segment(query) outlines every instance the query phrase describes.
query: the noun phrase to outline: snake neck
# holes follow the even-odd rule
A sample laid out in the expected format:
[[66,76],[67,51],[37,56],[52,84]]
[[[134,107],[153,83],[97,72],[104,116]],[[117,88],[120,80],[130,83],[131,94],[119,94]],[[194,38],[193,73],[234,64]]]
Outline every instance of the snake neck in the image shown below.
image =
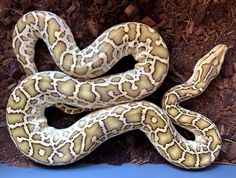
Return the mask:
[[219,45],[214,48],[207,54],[198,61],[195,67],[192,75],[188,81],[183,84],[175,86],[166,92],[162,100],[162,107],[166,112],[168,116],[172,119],[174,123],[188,130],[194,134],[195,138],[191,145],[195,148],[197,153],[197,147],[207,148],[206,146],[212,150],[210,158],[212,162],[218,155],[222,144],[220,135],[214,123],[204,116],[200,114],[186,109],[180,106],[180,103],[187,100],[195,97],[199,95],[206,89],[209,84],[218,74],[221,68],[227,48],[225,45]]
[[203,93],[203,92],[207,87],[212,80],[219,74],[224,58],[227,48],[225,45],[218,45],[215,47],[208,53],[199,60],[195,66],[193,73],[189,80],[182,84],[175,86],[166,92],[162,100],[162,106],[164,110],[166,110],[170,117],[175,118],[179,114],[178,109],[178,108],[182,108],[178,105],[182,102],[198,96]]

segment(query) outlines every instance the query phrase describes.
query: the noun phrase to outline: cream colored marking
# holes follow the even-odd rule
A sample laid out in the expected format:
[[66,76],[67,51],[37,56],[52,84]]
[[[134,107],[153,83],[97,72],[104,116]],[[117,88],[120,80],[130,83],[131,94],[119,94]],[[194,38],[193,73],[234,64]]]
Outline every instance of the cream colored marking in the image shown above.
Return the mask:
[[149,27],[141,25],[140,27],[141,33],[140,37],[139,35],[139,40],[140,42],[144,42],[144,44],[147,40],[151,40],[151,42],[159,41],[160,40],[160,36],[155,34],[155,31],[151,31],[153,32],[149,31],[152,29]]
[[152,117],[151,119],[152,123],[157,123],[157,118],[156,117]]
[[183,162],[182,161],[183,165],[185,165],[187,167],[194,167],[196,163],[196,156],[192,154],[188,153],[186,153],[185,156],[185,158]]
[[123,88],[126,93],[127,91],[127,94],[133,98],[137,97],[140,93],[140,91],[138,90],[134,90],[137,88],[133,89],[132,88],[132,83],[128,82],[124,82],[122,85],[122,89]]
[[78,92],[78,97],[82,99],[87,101],[92,102],[95,100],[95,96],[92,91],[92,88],[90,84],[85,84],[81,86],[80,89],[79,94]]
[[152,48],[154,49],[150,52],[155,56],[159,56],[164,59],[168,58],[169,55],[168,52],[167,48],[162,46],[161,44],[160,46],[159,46],[155,48]]
[[151,91],[153,88],[153,84],[152,86],[151,82],[147,76],[143,75],[141,77],[140,75],[140,80],[137,82],[134,83],[136,84],[138,88],[141,88],[138,90],[142,91],[142,89],[146,89],[147,91]]
[[178,122],[186,124],[186,123],[191,124],[192,122],[195,118],[194,116],[190,116],[185,114],[183,114],[179,117]]
[[38,26],[39,24],[39,29],[42,31],[45,27],[45,18],[43,18],[43,13],[41,16],[40,12],[38,16],[37,15],[38,19],[38,24],[39,22]]
[[41,141],[41,135],[37,134],[34,134],[32,138],[32,139],[37,141]]
[[133,25],[132,23],[128,25],[129,29],[128,33],[129,41],[133,41],[135,39],[136,35],[136,26],[133,22]]
[[18,22],[16,26],[17,31],[20,33],[25,29],[26,25],[27,24],[23,21],[22,17]]
[[133,109],[128,112],[124,115],[127,120],[128,123],[139,123],[140,121],[140,116],[139,118],[140,114],[141,116],[142,108],[136,108],[134,109]]
[[181,96],[185,96],[186,94],[191,95],[195,95],[193,96],[198,95],[199,91],[195,89],[191,88],[185,88],[187,89],[182,89],[179,91],[176,92]]
[[201,119],[199,119],[195,124],[196,126],[203,129],[209,127],[211,124],[205,120]]
[[39,151],[39,155],[41,156],[45,156],[45,150],[41,149]]
[[171,107],[167,109],[167,112],[173,117],[175,117],[181,113],[178,111],[179,110],[173,107]]
[[120,106],[120,107],[117,108],[113,111],[119,115],[123,113],[126,109],[126,108]]
[[103,133],[101,128],[98,123],[93,124],[91,127],[85,129],[86,136],[85,141],[85,146],[84,151],[88,151],[95,143],[96,140],[100,140],[98,139],[103,136]]
[[[165,126],[166,125],[164,121],[157,115],[155,111],[150,110],[148,111],[147,112],[145,117],[146,119],[145,118],[144,123],[152,127],[153,130],[157,130],[155,129],[159,128],[163,129]],[[155,121],[157,122],[152,122]]]
[[82,128],[85,126],[86,122],[85,120],[80,120],[79,123],[79,127]]
[[62,53],[62,52],[66,50],[66,44],[64,42],[60,41],[61,42],[58,42],[54,49],[54,51],[53,51],[57,61],[59,62],[60,57]]
[[40,76],[42,77],[39,83],[39,87],[41,91],[46,92],[48,90],[53,90],[52,81],[52,80],[49,76],[45,75]]
[[97,48],[101,51],[105,51],[104,52],[107,56],[107,63],[110,63],[112,61],[113,55],[112,57],[113,53],[113,48],[111,44],[107,43],[101,43],[99,47]]
[[30,133],[32,133],[35,129],[35,125],[33,124],[28,124],[27,126],[29,134]]
[[14,110],[19,109],[24,109],[26,104],[27,98],[20,89],[17,89],[15,92],[15,97],[11,95],[8,101],[8,106],[12,109]]
[[119,27],[118,29],[114,29],[114,30],[110,32],[109,36],[110,40],[111,38],[113,42],[118,46],[122,44],[123,44],[123,40],[122,37],[124,36],[125,32],[124,31],[124,27]]
[[221,145],[222,143],[221,139],[217,139],[219,138],[219,134],[217,130],[215,129],[211,129],[205,134],[209,137],[211,137],[212,141],[211,146],[210,144],[210,149],[214,150],[216,147]]
[[19,143],[22,141],[18,140],[17,139],[18,138],[27,138],[25,139],[29,138],[29,137],[24,128],[22,127],[16,127],[18,128],[11,129],[12,137],[15,138],[15,141],[16,139]]
[[100,57],[100,59],[96,60],[96,62],[94,62],[92,67],[95,68],[101,67],[102,63],[103,65],[103,61]]
[[[15,46],[14,49],[13,47],[14,53],[19,53],[19,50],[21,43],[19,39],[16,39],[15,44],[14,42]],[[27,64],[26,60],[24,58],[20,58],[24,60],[20,61],[24,64]]]
[[17,142],[17,148],[21,150],[21,152],[22,152],[27,155],[29,154],[29,151],[30,149],[28,141],[20,141],[22,142]]
[[70,143],[65,144],[63,147],[62,147],[58,149],[59,155],[55,155],[53,159],[59,162],[68,162],[73,159],[73,158],[72,154],[69,153],[68,155],[68,151],[70,147]]
[[154,80],[159,81],[160,81],[163,76],[162,74],[165,73],[167,73],[168,69],[168,66],[167,65],[160,62],[156,61],[155,65],[155,69],[156,69],[158,70],[154,70],[153,76]]
[[183,151],[181,147],[179,147],[175,142],[175,144],[167,148],[167,152],[168,152],[171,158],[171,159],[176,160],[180,159],[182,157],[182,153]]
[[34,85],[35,87],[35,80],[31,79],[32,80],[28,80],[27,82],[22,85],[23,86],[27,93],[33,97],[37,95],[38,93],[35,88]]
[[205,154],[204,153],[200,155],[200,166],[204,166],[202,165],[206,166],[210,164],[211,162],[211,157],[209,153]]
[[112,132],[117,130],[121,130],[121,129],[123,125],[123,124],[120,120],[119,122],[119,118],[108,116],[106,120],[105,119],[104,124],[108,132]]
[[75,88],[76,82],[75,82],[72,80],[67,80],[65,81],[60,81],[57,83],[58,87],[58,90],[61,94],[69,96],[72,96],[75,90]]
[[166,145],[167,144],[173,141],[174,137],[169,128],[168,127],[167,131],[163,132],[158,132],[157,135],[159,138],[158,142],[165,147]]
[[119,77],[114,77],[110,80],[113,82],[120,82],[121,78]]
[[[48,23],[47,28],[48,26],[48,35],[49,39],[48,40],[50,45],[51,45],[56,41],[55,32],[59,32],[60,30],[60,26],[56,20],[55,19],[51,19],[46,23]],[[58,45],[60,43],[59,41]]]
[[105,87],[102,87],[98,86],[97,85],[96,90],[99,94],[101,97],[101,101],[106,102],[110,101],[112,98],[112,96],[108,93],[111,92],[115,95],[119,95],[120,93],[117,86],[109,85]]
[[20,123],[24,122],[24,114],[20,113],[13,113],[15,114],[12,113],[7,115],[7,120],[9,124]]
[[70,71],[71,69],[71,67],[73,63],[73,56],[71,54],[67,54],[64,56],[63,67],[66,69],[64,70]]
[[80,66],[79,68],[77,64],[75,68],[75,73],[78,75],[85,75],[88,71],[88,66]]
[[178,98],[175,96],[177,95],[171,94],[168,96],[168,100],[166,102],[167,105],[172,105],[170,104],[175,103]]
[[74,144],[74,148],[73,146],[75,153],[79,154],[81,151],[81,146],[83,143],[83,139],[82,141],[83,136],[81,135],[80,135],[73,140]]
[[35,19],[32,14],[28,14],[27,16],[26,14],[27,23],[32,24],[30,23],[34,24],[35,23]]
[[[51,154],[53,150],[52,149],[51,147],[47,147],[40,144],[32,144],[33,148],[33,153],[32,158],[38,161],[39,162],[46,163],[48,162],[48,158]],[[43,155],[39,154],[40,150],[42,150],[42,148],[45,152],[45,154]]]

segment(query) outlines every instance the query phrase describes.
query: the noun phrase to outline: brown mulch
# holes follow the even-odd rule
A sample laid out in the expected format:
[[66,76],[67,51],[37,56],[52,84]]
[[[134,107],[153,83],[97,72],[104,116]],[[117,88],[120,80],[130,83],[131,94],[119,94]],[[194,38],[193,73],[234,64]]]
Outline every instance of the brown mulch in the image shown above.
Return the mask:
[[[11,36],[13,28],[19,18],[28,11],[35,10],[45,10],[53,12],[64,18],[67,23],[70,27],[74,35],[78,45],[81,49],[87,46],[100,34],[108,28],[116,24],[129,21],[143,22],[157,30],[163,37],[170,51],[170,71],[165,81],[160,89],[146,99],[159,105],[164,92],[171,87],[184,82],[190,77],[194,66],[197,60],[217,44],[224,43],[230,47],[227,53],[225,61],[221,72],[217,78],[213,81],[203,95],[184,103],[183,106],[187,108],[203,114],[210,118],[217,126],[223,139],[223,147],[220,155],[216,162],[228,164],[236,164],[236,47],[236,2],[232,0],[137,0],[130,1],[126,0],[119,1],[103,0],[70,0],[66,1],[54,0],[49,1],[43,0],[34,1],[28,0],[0,0],[0,96],[1,100],[0,105],[0,163],[25,167],[35,166],[36,164],[29,160],[18,151],[11,140],[6,127],[5,114],[5,108],[8,97],[13,89],[25,76],[16,61],[11,45]],[[136,163],[163,163],[167,162],[156,151],[142,132],[134,131],[109,140],[103,144],[91,154],[78,163],[99,163],[120,164],[129,162]],[[36,47],[36,60],[40,71],[47,70],[58,70],[53,62],[45,44],[40,40]],[[68,126],[77,120],[81,115],[73,116],[67,115],[56,109],[49,108],[45,114],[50,118],[49,123],[59,128]],[[133,67],[133,58],[127,57],[117,64],[113,71],[118,71],[126,66]]]

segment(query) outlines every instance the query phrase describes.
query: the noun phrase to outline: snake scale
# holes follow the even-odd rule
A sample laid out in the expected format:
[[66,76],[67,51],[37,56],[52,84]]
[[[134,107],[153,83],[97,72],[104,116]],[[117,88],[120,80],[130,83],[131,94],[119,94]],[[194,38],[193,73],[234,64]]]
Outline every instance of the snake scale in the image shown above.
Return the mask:
[[[166,45],[160,35],[153,29],[141,23],[129,22],[113,26],[100,35],[93,43],[80,51],[68,26],[61,18],[52,13],[44,11],[33,11],[22,16],[16,25],[13,34],[13,48],[17,58],[28,77],[19,83],[10,96],[7,104],[6,117],[10,135],[18,149],[28,157],[37,162],[46,165],[64,165],[72,163],[87,155],[105,141],[120,134],[137,129],[144,132],[157,151],[169,162],[180,167],[190,169],[198,169],[210,165],[217,157],[221,148],[221,138],[215,125],[206,117],[198,113],[180,107],[181,102],[200,95],[206,88],[212,79],[217,76],[221,68],[227,48],[224,44],[218,45],[198,61],[189,80],[172,88],[166,92],[162,100],[162,108],[142,99],[155,91],[162,83],[167,74],[169,65],[169,55]],[[98,109],[80,119],[68,128],[57,129],[48,125],[44,112],[46,108],[53,105],[69,113],[77,113],[85,110]],[[63,72],[55,71],[48,71],[38,72],[34,60],[35,44],[39,38],[43,39],[47,46],[54,61]],[[113,67],[121,58],[131,54],[137,62],[132,70],[108,76],[100,77]],[[187,140],[174,128],[174,123],[194,133],[195,140]]]

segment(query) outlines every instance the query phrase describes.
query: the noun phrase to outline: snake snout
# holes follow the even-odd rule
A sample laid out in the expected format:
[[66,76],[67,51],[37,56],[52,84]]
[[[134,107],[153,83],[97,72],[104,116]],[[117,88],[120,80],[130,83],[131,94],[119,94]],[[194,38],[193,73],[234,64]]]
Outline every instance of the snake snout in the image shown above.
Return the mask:
[[[218,75],[221,69],[225,56],[226,52],[228,49],[229,48],[225,45],[223,44],[219,44],[221,45],[218,45],[211,50],[209,58],[210,58],[209,65],[211,65],[211,71],[214,71],[215,70],[216,75]],[[212,51],[212,55],[211,53]]]
[[223,44],[220,44],[216,46],[209,52],[199,60],[195,66],[193,75],[190,80],[191,80],[196,77],[197,78],[199,77],[203,79],[202,81],[209,81],[209,82],[216,77],[219,73],[221,69],[222,64],[224,60],[225,55],[228,48],[227,46]]
[[[225,45],[223,44],[219,44],[221,45],[218,45],[214,48],[212,50],[214,53],[213,57],[215,57],[219,62],[220,60],[220,64],[221,64],[223,63],[226,52],[228,49],[229,48]],[[214,63],[212,64],[218,65],[218,63]]]

